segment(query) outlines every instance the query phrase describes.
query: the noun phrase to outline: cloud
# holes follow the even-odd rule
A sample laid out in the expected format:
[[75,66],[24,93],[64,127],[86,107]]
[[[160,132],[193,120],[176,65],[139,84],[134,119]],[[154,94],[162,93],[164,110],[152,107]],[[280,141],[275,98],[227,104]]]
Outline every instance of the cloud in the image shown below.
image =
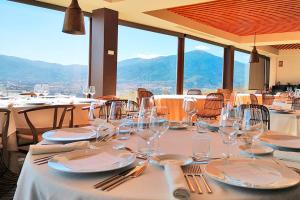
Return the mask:
[[202,45],[198,45],[200,46],[195,46],[196,51],[197,50],[208,51],[210,48],[206,46]]
[[149,59],[156,58],[161,56],[163,55],[153,54],[138,54],[137,57],[140,58],[145,59]]

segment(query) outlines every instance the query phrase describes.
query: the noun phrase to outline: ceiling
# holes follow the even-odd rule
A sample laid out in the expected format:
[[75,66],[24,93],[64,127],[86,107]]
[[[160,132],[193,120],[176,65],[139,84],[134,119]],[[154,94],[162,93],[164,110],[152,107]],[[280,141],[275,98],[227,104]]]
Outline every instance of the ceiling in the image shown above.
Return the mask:
[[296,49],[300,49],[300,44],[298,43],[296,44],[290,44],[276,45],[272,45],[272,47],[277,49],[280,50],[289,50]]
[[[257,31],[257,44],[259,52],[268,55],[277,55],[279,50],[270,45],[289,44],[300,43],[300,0],[150,0],[78,0],[81,7],[84,11],[89,12],[104,7],[118,11],[120,19],[187,34],[202,38],[208,40],[228,45],[233,45],[239,48],[247,50],[251,50],[253,43],[253,34]],[[72,0],[37,0],[41,2],[67,7]],[[36,1],[34,0],[25,0],[28,1]]]

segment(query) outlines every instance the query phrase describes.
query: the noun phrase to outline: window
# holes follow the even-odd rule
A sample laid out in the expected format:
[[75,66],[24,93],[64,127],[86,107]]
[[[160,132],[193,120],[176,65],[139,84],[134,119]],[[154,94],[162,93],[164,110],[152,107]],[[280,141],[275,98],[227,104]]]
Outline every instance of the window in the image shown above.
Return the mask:
[[241,52],[239,51],[235,51],[234,54],[234,77],[233,86],[234,90],[235,90],[239,92],[248,92],[249,84],[249,77],[250,63],[249,65],[250,54]]
[[214,45],[194,40],[190,39],[185,39],[185,48],[184,71],[184,94],[186,94],[187,90],[192,88],[196,89],[200,89],[204,93],[215,92],[217,88],[222,88],[222,80],[223,64],[224,48]]
[[45,83],[50,85],[50,94],[62,93],[82,96],[81,88],[87,86],[88,78],[88,64],[89,42],[89,22],[88,18],[85,19],[86,31],[86,35],[82,36],[69,35],[62,32],[64,16],[64,12],[57,11],[8,1],[0,1],[0,10],[1,26],[6,28],[0,31],[1,44],[0,47],[0,89],[4,95],[14,95],[26,91],[32,91],[35,84]]
[[118,42],[118,57],[117,80],[117,96],[124,98],[127,98],[135,100],[137,88],[145,88],[156,94],[175,94],[176,88],[177,49],[177,37],[162,34],[129,27],[119,25]]

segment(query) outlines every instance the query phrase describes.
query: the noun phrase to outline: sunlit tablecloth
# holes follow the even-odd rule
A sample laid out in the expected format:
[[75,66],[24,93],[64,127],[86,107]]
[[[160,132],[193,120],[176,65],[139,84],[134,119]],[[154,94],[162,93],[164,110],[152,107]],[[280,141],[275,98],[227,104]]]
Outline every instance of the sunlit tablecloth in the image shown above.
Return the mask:
[[[238,93],[235,98],[235,105],[242,104],[251,104],[251,101],[250,96],[251,95],[247,94]],[[262,99],[262,95],[260,94],[255,94],[256,98],[257,96],[258,104],[262,104],[263,103]]]
[[[26,104],[35,101],[45,102],[45,105],[69,104],[73,104],[75,106],[74,113],[74,125],[84,125],[88,124],[88,115],[87,111],[82,110],[82,107],[90,105],[90,103],[87,103],[87,99],[81,98],[64,98],[36,99],[32,98],[26,99],[22,99],[8,100],[0,100],[0,108],[6,108],[10,109],[11,113],[10,118],[10,123],[8,133],[8,149],[11,151],[16,151],[17,149],[16,130],[19,128],[28,128],[28,126],[24,116],[24,114],[17,113],[21,110],[27,109],[36,106]],[[34,114],[30,115],[31,120],[36,127],[39,128],[51,127],[53,122],[53,110],[45,110],[43,111],[39,111]],[[66,125],[69,123],[65,120],[64,125]],[[68,119],[67,113],[64,119]]]
[[295,113],[287,114],[279,113],[275,111],[270,111],[270,130],[276,131],[284,133],[288,135],[300,136],[300,111],[296,111]]
[[[162,168],[151,166],[148,167],[143,175],[135,179],[129,181],[109,192],[104,192],[98,189],[93,189],[93,185],[104,178],[109,177],[111,173],[82,174],[76,174],[61,173],[47,167],[47,165],[36,165],[32,164],[32,159],[37,158],[27,155],[18,183],[17,189],[15,195],[15,200],[23,200],[44,199],[59,200],[63,199],[78,200],[84,199],[93,200],[128,200],[132,199],[137,200],[167,200],[172,199],[169,193],[166,179]],[[300,199],[300,185],[289,189],[269,191],[244,189],[223,184],[208,178],[208,182],[212,189],[213,193],[208,195],[205,191],[202,195],[191,193],[191,199],[220,200],[253,200],[257,199],[264,200]],[[161,147],[163,152],[188,155],[192,155],[192,137],[194,133],[186,131],[168,131],[161,139]],[[225,149],[220,137],[217,133],[210,133],[213,139],[211,150],[213,156],[219,156]],[[134,136],[126,142],[128,146],[135,150],[138,138]],[[239,154],[236,146],[233,154]]]

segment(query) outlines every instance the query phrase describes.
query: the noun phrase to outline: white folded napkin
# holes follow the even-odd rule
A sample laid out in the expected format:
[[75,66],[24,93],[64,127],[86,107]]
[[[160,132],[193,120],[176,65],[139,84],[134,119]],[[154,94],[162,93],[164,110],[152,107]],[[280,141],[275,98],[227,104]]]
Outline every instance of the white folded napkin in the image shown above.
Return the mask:
[[164,166],[164,170],[168,185],[170,193],[172,194],[172,199],[175,198],[175,199],[186,200],[190,199],[190,194],[189,189],[185,180],[184,175],[181,168],[180,164],[171,162],[169,163],[165,163]]
[[66,144],[57,144],[43,145],[39,144],[35,145],[30,145],[30,147],[29,151],[30,151],[32,155],[45,154],[49,153],[66,152],[76,150],[85,149],[89,148],[90,143],[88,142],[90,141],[79,141],[81,142],[77,142]]
[[274,150],[273,156],[278,159],[283,161],[288,167],[291,167],[296,168],[300,170],[300,152],[292,152],[282,151],[276,150],[275,152]]

